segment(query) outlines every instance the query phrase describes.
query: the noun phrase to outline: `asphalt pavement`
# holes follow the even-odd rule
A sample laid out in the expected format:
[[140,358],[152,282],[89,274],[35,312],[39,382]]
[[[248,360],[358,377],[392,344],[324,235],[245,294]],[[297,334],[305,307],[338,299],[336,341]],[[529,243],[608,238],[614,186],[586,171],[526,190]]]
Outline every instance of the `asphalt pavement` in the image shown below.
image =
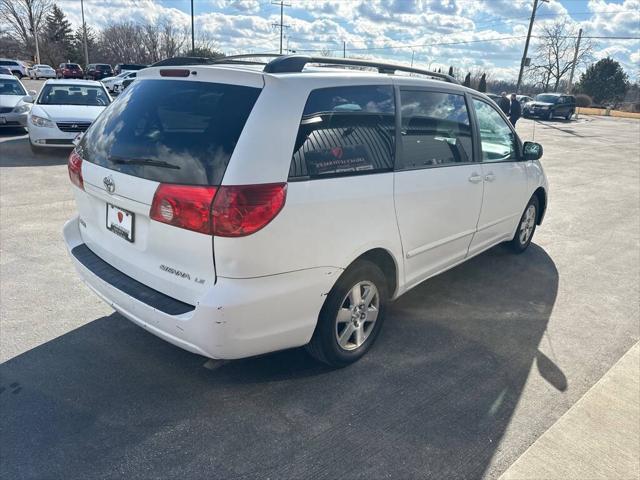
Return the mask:
[[190,478],[365,478],[497,478],[603,376],[640,338],[638,294],[640,286],[640,122],[620,119],[584,118],[570,121],[534,122],[523,119],[517,126],[523,138],[542,142],[545,150],[543,161],[551,186],[548,214],[529,251],[517,256],[500,246],[415,288],[392,305],[383,331],[373,350],[356,365],[336,371],[316,364],[300,349],[226,363],[212,362],[169,345],[114,313],[78,281],[61,239],[62,223],[75,212],[66,169],[66,152],[33,157],[23,136],[0,131],[0,361],[0,478]]

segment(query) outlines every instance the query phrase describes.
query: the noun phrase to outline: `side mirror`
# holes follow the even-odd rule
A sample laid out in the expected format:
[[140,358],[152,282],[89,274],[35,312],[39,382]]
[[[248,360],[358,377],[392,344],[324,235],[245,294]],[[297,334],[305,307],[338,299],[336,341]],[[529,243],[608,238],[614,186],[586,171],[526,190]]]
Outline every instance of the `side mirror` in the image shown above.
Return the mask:
[[37,94],[36,90],[29,90],[28,93],[28,95],[35,98],[37,95]]
[[29,95],[22,97],[22,101],[26,103],[34,103],[34,96],[30,95]]
[[523,154],[524,160],[537,160],[541,158],[543,154],[543,147],[539,144],[534,142],[530,142],[526,141],[523,146]]

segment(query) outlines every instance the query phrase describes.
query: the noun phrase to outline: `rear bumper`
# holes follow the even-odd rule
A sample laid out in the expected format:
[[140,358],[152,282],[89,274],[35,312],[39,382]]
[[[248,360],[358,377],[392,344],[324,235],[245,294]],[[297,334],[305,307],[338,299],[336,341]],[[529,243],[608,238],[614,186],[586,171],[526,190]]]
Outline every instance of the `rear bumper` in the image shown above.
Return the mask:
[[63,231],[65,241],[75,267],[83,280],[95,293],[122,315],[159,337],[190,352],[218,359],[236,359],[308,344],[314,330],[320,309],[328,292],[343,270],[332,267],[315,268],[265,277],[246,279],[218,278],[217,283],[207,291],[191,310],[175,315],[171,315],[137,298],[129,288],[117,288],[118,283],[95,273],[76,257],[72,252],[74,248],[85,245],[81,237],[79,219],[75,217],[65,224]]

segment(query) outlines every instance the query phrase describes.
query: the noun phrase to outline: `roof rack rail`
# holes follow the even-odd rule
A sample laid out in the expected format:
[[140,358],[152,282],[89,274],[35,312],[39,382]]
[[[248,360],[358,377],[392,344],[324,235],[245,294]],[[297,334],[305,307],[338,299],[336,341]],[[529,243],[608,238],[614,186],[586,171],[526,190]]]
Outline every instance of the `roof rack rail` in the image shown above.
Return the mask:
[[444,80],[448,82],[460,85],[459,81],[453,77],[446,74],[388,63],[357,59],[326,57],[319,57],[299,55],[282,55],[267,63],[264,69],[264,73],[290,73],[301,72],[308,63],[315,63],[333,65],[355,66],[376,68],[379,73],[386,73],[391,74],[400,71],[425,75]]
[[183,57],[174,57],[165,59],[152,64],[151,67],[170,66],[206,65],[221,64],[229,63],[232,64],[246,64],[265,65],[269,62],[263,61],[251,61],[248,59],[264,57],[269,58],[279,57],[279,54],[247,54],[235,55],[211,58],[212,57],[191,57],[187,56]]

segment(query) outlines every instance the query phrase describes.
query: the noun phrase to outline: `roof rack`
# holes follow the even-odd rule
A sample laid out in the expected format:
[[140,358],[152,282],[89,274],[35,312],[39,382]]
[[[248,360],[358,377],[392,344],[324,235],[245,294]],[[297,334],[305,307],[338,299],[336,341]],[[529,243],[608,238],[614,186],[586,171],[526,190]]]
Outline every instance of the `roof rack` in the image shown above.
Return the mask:
[[447,74],[393,64],[357,59],[326,57],[319,57],[299,55],[282,55],[267,63],[264,69],[264,73],[288,73],[301,72],[307,64],[312,63],[331,65],[337,65],[367,67],[376,68],[379,73],[393,74],[397,71],[400,71],[425,75],[444,80],[448,82],[460,85],[459,81],[453,77]]
[[263,61],[251,61],[250,58],[262,58],[260,57],[271,58],[279,57],[282,55],[276,54],[243,54],[212,58],[206,57],[174,57],[165,59],[157,62],[151,65],[152,67],[169,66],[209,65],[218,64],[238,64],[261,65],[265,65],[269,62]]
[[[326,57],[319,57],[300,55],[283,55],[267,53],[261,54],[242,54],[216,58],[194,57],[176,57],[167,59],[154,63],[151,67],[166,66],[211,65],[232,64],[255,65],[264,65],[264,73],[291,73],[302,72],[307,64],[318,64],[368,67],[377,69],[379,73],[393,74],[398,71],[423,75],[444,80],[450,83],[461,85],[458,80],[447,74],[393,64],[357,59]],[[267,62],[253,60],[252,59],[266,58],[271,60]]]

